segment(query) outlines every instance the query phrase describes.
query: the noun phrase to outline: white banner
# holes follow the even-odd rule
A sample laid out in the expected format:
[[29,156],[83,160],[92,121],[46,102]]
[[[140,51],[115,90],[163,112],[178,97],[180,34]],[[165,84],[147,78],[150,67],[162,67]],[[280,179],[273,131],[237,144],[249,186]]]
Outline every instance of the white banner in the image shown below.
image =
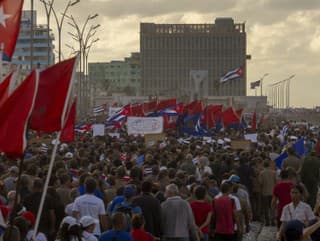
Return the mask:
[[127,122],[127,130],[129,135],[134,134],[159,134],[163,132],[163,117],[128,117]]
[[93,136],[104,136],[105,134],[105,125],[103,124],[94,124],[93,126],[92,124]]
[[109,117],[116,113],[117,111],[121,110],[121,106],[120,108],[116,107],[109,107]]

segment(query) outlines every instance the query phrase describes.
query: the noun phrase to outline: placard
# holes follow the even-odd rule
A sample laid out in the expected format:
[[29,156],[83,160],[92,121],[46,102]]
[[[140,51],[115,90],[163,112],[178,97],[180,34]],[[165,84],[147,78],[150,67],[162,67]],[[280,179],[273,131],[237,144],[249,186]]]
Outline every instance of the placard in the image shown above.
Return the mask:
[[156,145],[158,142],[159,141],[164,141],[166,137],[165,134],[161,133],[162,134],[147,134],[144,136],[145,140],[145,145],[148,147]]
[[93,136],[104,136],[105,134],[105,125],[103,124],[94,124],[93,126],[92,124]]
[[231,143],[231,148],[235,150],[240,150],[238,149],[245,150],[249,150],[251,146],[251,141],[247,140],[232,140]]
[[152,134],[159,134],[163,132],[163,117],[128,117],[127,122],[127,130],[129,135],[136,135],[141,134],[139,135]]

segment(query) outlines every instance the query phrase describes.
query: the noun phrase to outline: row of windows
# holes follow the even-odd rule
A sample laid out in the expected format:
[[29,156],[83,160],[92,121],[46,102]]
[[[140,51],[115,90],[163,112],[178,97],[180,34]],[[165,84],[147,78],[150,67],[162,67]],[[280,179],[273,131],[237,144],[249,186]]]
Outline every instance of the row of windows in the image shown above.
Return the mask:
[[245,35],[237,35],[233,36],[225,36],[221,37],[215,36],[210,37],[206,36],[204,37],[200,36],[194,37],[185,37],[187,36],[179,37],[152,37],[142,36],[142,49],[155,48],[169,48],[167,49],[176,48],[200,48],[198,47],[207,48],[238,48],[241,46],[245,46],[246,42],[245,41]]

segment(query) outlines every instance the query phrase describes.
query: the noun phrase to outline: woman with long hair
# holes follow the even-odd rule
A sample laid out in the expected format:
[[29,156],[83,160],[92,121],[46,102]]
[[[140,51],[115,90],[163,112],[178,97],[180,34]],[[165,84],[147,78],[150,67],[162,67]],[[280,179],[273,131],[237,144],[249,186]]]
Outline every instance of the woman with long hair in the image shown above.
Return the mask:
[[79,225],[77,223],[76,219],[70,216],[67,216],[62,220],[59,231],[58,232],[56,241],[80,241],[84,240],[82,238],[81,229]]

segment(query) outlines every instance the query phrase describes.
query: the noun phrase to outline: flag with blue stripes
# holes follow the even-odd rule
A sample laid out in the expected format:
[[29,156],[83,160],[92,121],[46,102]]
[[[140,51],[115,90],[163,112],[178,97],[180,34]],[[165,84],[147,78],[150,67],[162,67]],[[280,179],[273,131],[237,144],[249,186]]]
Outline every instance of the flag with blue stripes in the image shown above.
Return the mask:
[[230,80],[239,79],[237,78],[242,78],[244,75],[244,66],[241,66],[233,70],[226,73],[225,75],[221,76],[220,81],[220,83],[224,83]]

